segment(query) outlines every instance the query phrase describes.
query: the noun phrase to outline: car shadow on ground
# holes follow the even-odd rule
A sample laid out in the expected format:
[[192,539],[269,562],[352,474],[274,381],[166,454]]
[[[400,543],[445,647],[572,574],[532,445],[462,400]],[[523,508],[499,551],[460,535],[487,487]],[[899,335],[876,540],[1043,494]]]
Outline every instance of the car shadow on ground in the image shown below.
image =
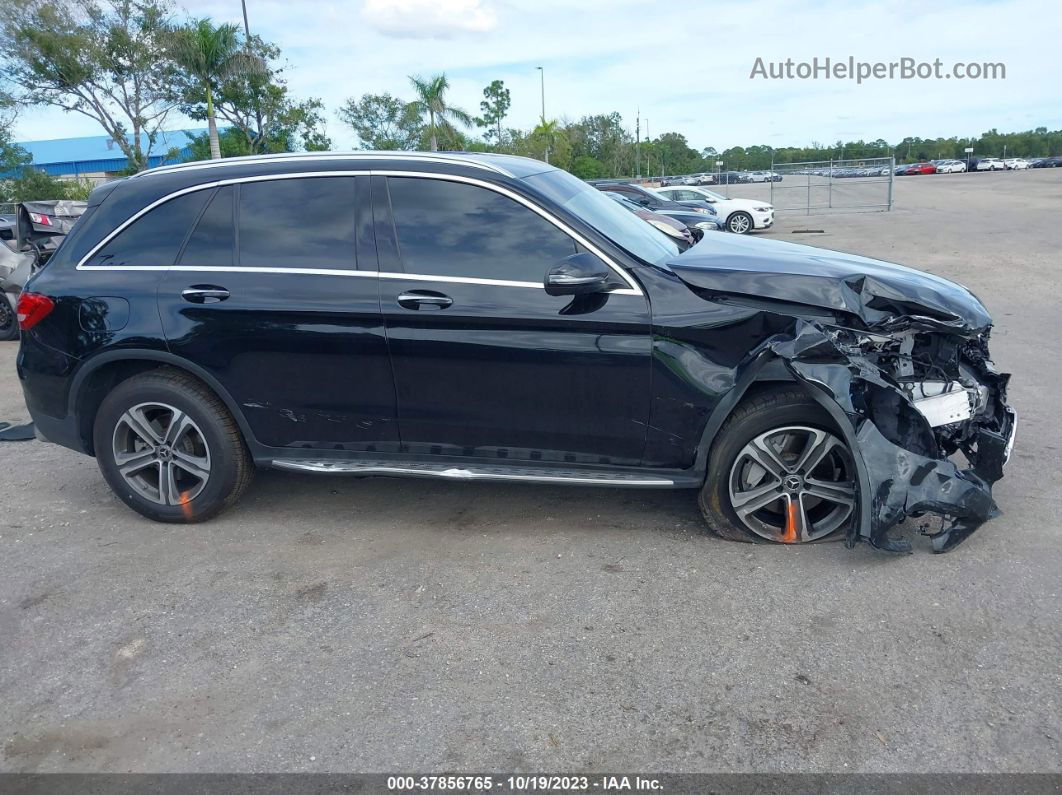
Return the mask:
[[[690,540],[712,545],[712,552],[740,553],[771,557],[797,550],[841,550],[840,536],[815,544],[790,547],[766,543],[742,543],[723,540],[709,531],[697,505],[696,489],[671,490],[607,488],[494,483],[452,483],[423,479],[303,475],[265,470],[260,472],[241,502],[222,518],[246,511],[255,517],[267,513],[275,525],[304,531],[318,517],[330,525],[347,514],[355,527],[406,535],[411,542],[426,532],[457,539],[483,534],[504,534],[547,538],[555,535],[610,538],[618,535]],[[871,566],[890,565],[907,557],[883,553],[862,544],[842,557],[843,565]],[[928,539],[913,537],[916,554],[930,551]]]

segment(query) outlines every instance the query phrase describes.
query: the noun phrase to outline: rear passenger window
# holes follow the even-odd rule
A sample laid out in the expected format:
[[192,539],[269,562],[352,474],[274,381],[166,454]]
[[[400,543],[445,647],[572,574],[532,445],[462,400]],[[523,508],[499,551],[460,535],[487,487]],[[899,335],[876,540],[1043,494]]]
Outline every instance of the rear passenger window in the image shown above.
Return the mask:
[[196,266],[231,267],[233,263],[233,254],[235,246],[235,237],[233,221],[234,195],[235,190],[233,186],[225,186],[216,191],[189,238],[180,259],[179,266]]
[[355,181],[353,177],[316,177],[284,179],[243,183],[240,187],[239,210],[239,266],[251,268],[355,269],[356,265]]
[[389,178],[388,184],[401,257],[407,273],[542,283],[547,270],[559,260],[577,253],[574,240],[544,218],[525,206],[499,193],[481,187],[443,180],[419,178]]
[[170,200],[149,211],[127,227],[88,260],[85,264],[91,266],[153,267],[168,267],[172,265],[191,226],[206,201],[210,191],[195,191]]

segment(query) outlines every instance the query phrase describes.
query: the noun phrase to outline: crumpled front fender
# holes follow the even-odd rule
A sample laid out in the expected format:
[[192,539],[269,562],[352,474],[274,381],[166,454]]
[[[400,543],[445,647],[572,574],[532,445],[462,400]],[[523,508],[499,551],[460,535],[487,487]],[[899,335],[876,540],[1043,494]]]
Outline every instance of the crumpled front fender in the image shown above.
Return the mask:
[[779,335],[765,342],[765,347],[784,362],[791,375],[830,413],[853,454],[861,495],[857,521],[850,527],[846,541],[850,547],[863,540],[885,551],[905,553],[912,549],[909,540],[889,536],[889,531],[908,519],[936,513],[940,518],[939,530],[923,525],[921,530],[931,538],[934,552],[945,552],[955,547],[986,521],[1000,514],[991,492],[991,483],[1001,475],[1005,444],[986,451],[974,467],[963,469],[939,452],[930,425],[901,390],[888,380],[874,365],[849,351],[843,351],[824,329],[814,323],[799,321],[794,335]]

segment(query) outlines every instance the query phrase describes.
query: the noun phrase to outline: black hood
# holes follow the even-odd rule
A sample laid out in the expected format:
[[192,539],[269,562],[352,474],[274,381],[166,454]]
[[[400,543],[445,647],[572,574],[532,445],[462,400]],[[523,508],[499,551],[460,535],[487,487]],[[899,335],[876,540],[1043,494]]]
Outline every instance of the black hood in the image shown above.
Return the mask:
[[948,280],[904,266],[855,255],[784,242],[728,234],[711,236],[666,264],[686,283],[713,296],[730,296],[809,307],[858,317],[868,329],[898,328],[909,325],[943,329],[964,334],[976,334],[991,325],[991,317],[981,302],[966,288]]

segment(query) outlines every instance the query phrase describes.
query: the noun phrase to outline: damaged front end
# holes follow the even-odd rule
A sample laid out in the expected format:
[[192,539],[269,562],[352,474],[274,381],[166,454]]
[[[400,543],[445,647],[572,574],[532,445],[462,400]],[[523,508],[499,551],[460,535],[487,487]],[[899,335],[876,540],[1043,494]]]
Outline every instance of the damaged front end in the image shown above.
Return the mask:
[[[1007,375],[998,373],[988,356],[989,328],[967,337],[911,322],[908,328],[883,334],[798,320],[795,336],[770,340],[767,348],[784,361],[793,376],[814,391],[826,393],[842,410],[851,428],[852,449],[863,479],[862,519],[850,527],[847,540],[851,547],[863,537],[877,548],[894,552],[909,552],[911,543],[888,532],[911,519],[931,538],[934,552],[949,551],[999,511],[991,495],[991,485],[1002,476],[1013,439],[1017,416],[1006,404]],[[952,455],[964,459],[965,467],[951,460]]]
[[831,413],[851,448],[860,480],[860,512],[846,534],[849,547],[864,539],[877,548],[893,552],[910,552],[910,541],[889,532],[910,522],[931,538],[934,552],[948,552],[999,511],[990,491],[1010,456],[1017,416],[1005,401],[1009,376],[996,371],[988,352],[991,318],[981,302],[962,286],[927,273],[863,257],[773,241],[727,241],[698,257],[696,248],[668,265],[700,298],[773,316],[774,332],[759,344],[748,361],[777,357],[791,374]]

